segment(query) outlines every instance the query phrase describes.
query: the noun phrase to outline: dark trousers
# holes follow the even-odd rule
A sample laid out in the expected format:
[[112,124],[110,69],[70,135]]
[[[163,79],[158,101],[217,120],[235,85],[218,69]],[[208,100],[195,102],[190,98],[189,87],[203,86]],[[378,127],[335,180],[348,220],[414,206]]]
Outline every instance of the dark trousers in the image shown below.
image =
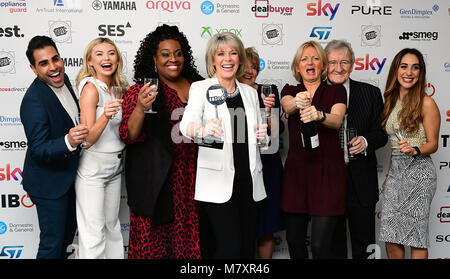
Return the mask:
[[354,259],[367,259],[371,252],[370,253],[366,251],[368,246],[376,243],[375,238],[375,211],[376,205],[367,206],[363,206],[360,202],[356,194],[352,180],[350,178],[347,183],[347,217],[349,228],[351,241],[352,257]]
[[66,251],[69,244],[72,244],[76,229],[75,198],[75,193],[73,185],[65,195],[58,199],[44,199],[31,196],[31,200],[36,206],[38,216],[40,232],[40,242],[36,259],[65,259],[70,254]]
[[310,216],[306,214],[285,213],[286,236],[289,252],[291,259],[308,259],[308,252],[306,242],[307,231],[309,220],[311,220],[311,250],[313,258],[318,259],[328,259],[341,258],[341,256],[337,253],[335,244],[338,236],[337,231],[339,220],[343,217],[339,216]]
[[254,259],[256,255],[256,248],[258,217],[258,203],[253,200],[253,191],[252,182],[251,180],[245,184],[233,185],[233,194],[229,201],[221,204],[205,202],[201,203],[208,217],[208,222],[210,223],[212,232],[214,236],[209,238],[215,240],[213,258],[218,259]]

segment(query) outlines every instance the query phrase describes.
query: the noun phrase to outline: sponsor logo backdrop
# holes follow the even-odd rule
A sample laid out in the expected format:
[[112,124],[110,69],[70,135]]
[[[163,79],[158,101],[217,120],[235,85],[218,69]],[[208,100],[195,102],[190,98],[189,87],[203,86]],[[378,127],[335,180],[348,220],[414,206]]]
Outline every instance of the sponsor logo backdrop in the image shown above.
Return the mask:
[[[428,84],[427,93],[434,98],[440,108],[442,120],[438,152],[432,156],[438,172],[438,185],[432,205],[430,217],[430,258],[450,258],[450,159],[449,155],[450,113],[450,87],[446,81],[450,78],[449,33],[447,29],[450,22],[450,3],[446,0],[421,1],[417,0],[311,0],[305,1],[283,0],[169,0],[159,1],[145,0],[123,1],[73,0],[1,0],[0,5],[0,226],[0,258],[33,258],[36,254],[39,238],[39,227],[35,207],[22,187],[22,167],[27,144],[19,114],[20,103],[27,88],[35,77],[29,67],[25,52],[28,41],[35,35],[48,35],[54,39],[64,60],[67,75],[74,80],[83,62],[81,57],[88,42],[99,36],[109,37],[117,44],[125,59],[124,70],[128,80],[132,85],[134,57],[141,41],[147,33],[164,23],[178,26],[187,36],[192,46],[198,69],[206,77],[204,54],[208,38],[217,33],[229,31],[238,35],[246,46],[254,46],[260,53],[262,70],[257,81],[277,84],[280,92],[285,83],[296,84],[290,72],[290,64],[298,46],[305,41],[313,39],[324,45],[332,39],[346,39],[352,43],[356,59],[352,78],[377,85],[383,92],[392,57],[403,47],[416,47],[424,53],[428,69]],[[120,215],[125,246],[124,251],[125,257],[128,247],[129,219],[125,187],[122,192]],[[389,145],[378,151],[380,186],[386,174],[389,158]],[[289,258],[285,235],[283,231],[276,235],[275,258]],[[373,252],[372,258],[385,258],[384,243],[378,243],[367,248]],[[287,128],[281,133],[280,148],[284,159],[288,151]],[[379,227],[380,205],[374,214]],[[68,248],[76,252],[77,242],[76,237],[74,243]]]

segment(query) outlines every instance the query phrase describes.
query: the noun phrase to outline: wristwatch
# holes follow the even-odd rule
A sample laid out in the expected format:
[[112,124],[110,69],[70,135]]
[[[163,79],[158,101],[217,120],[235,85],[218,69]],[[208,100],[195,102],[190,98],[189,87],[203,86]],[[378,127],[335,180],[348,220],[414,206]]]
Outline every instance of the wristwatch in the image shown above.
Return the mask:
[[412,156],[414,157],[412,158],[415,158],[421,155],[421,151],[420,151],[419,147],[415,146],[412,147],[416,150],[417,154]]
[[321,111],[322,116],[320,120],[319,118],[319,122],[321,122],[325,121],[326,117],[326,115],[324,111]]

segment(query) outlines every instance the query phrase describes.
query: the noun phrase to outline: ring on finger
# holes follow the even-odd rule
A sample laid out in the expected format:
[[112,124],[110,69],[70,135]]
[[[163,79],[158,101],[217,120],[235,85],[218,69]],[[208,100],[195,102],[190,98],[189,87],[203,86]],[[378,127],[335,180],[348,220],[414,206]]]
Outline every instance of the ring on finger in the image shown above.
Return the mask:
[[76,136],[80,136],[80,135],[79,131],[75,131]]
[[314,120],[313,117],[312,113],[309,117],[311,119],[309,120]]

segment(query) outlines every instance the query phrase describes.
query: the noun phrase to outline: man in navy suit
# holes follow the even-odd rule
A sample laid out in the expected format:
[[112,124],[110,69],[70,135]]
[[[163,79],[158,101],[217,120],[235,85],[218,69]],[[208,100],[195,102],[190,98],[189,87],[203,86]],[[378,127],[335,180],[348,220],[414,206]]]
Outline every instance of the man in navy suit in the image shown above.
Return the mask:
[[[355,59],[351,46],[348,42],[340,40],[333,40],[327,44],[325,49],[329,63],[328,70],[328,82],[335,84],[342,84],[347,90],[347,114],[343,123],[343,127],[356,128],[358,136],[349,141],[344,151],[345,160],[347,165],[346,214],[349,226],[353,259],[367,259],[370,254],[367,250],[368,246],[375,243],[375,210],[379,195],[377,167],[376,149],[383,147],[387,142],[387,136],[380,127],[383,102],[380,89],[372,85],[350,79]],[[345,220],[343,220],[340,235],[335,243],[341,243],[340,254],[344,258],[347,252],[346,245],[346,227]],[[354,159],[349,159],[347,149],[351,155],[355,155]]]
[[28,143],[28,147],[25,158],[23,172],[23,188],[27,191],[36,207],[39,221],[40,233],[40,240],[37,258],[67,258],[66,250],[68,245],[72,243],[76,228],[74,187],[73,186],[79,161],[79,147],[77,147],[88,134],[87,125],[75,125],[75,120],[78,115],[79,109],[75,94],[65,73],[64,65],[55,44],[50,37],[42,36],[36,36],[30,40],[26,54],[29,60],[31,68],[37,77],[30,86],[23,98],[20,109],[21,120],[23,124]]

